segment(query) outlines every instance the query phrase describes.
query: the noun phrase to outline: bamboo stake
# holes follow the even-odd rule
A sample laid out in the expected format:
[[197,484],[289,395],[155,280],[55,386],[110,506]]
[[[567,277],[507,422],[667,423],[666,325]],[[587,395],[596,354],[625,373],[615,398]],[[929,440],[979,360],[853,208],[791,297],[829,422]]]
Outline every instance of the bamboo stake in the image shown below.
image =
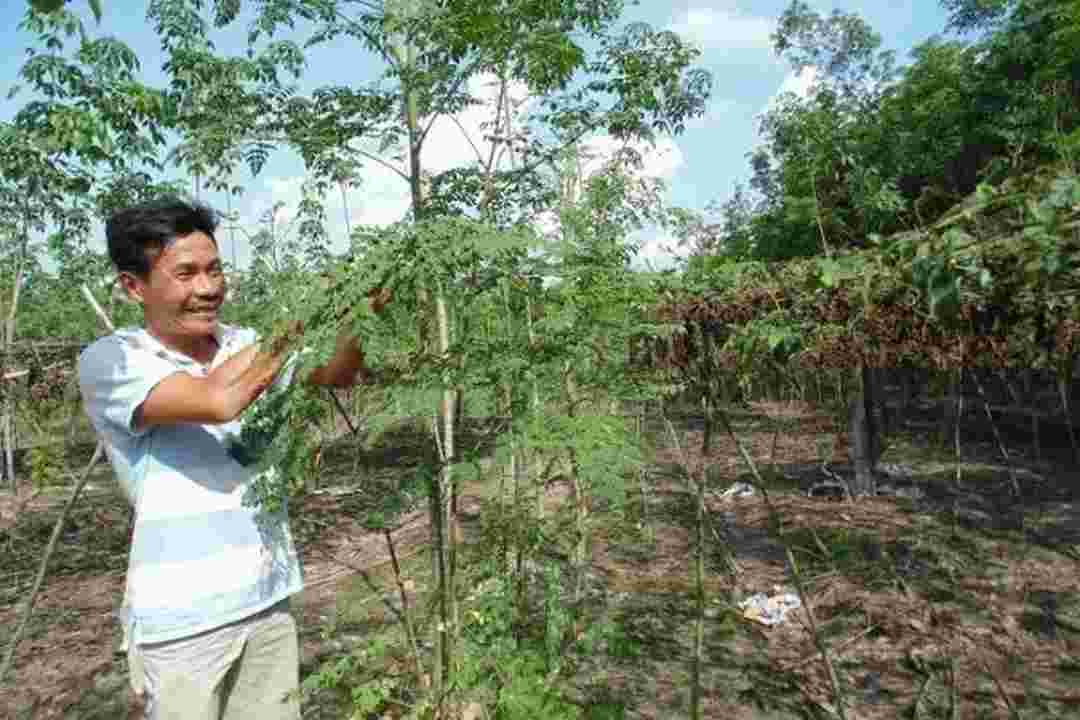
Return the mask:
[[[961,481],[962,473],[962,460],[961,441],[960,437],[961,431],[961,424],[958,420],[954,427],[954,439],[956,459],[956,472],[955,483],[958,489],[962,487]],[[959,418],[963,418],[964,408],[964,399],[962,391],[958,399],[958,414]],[[962,368],[957,371],[960,378],[959,384],[962,388],[962,376],[963,370]]]
[[[994,673],[989,664],[984,661],[981,663],[984,670],[990,677],[1001,698],[1002,698],[1009,712],[1009,716],[1011,720],[1020,720],[1021,716],[1019,711],[1015,704],[1010,697],[999,677]],[[954,701],[954,718],[958,718],[958,704],[955,699],[958,695],[954,687],[953,693]],[[953,670],[953,681],[955,685],[955,664]]]
[[104,454],[104,444],[99,441],[92,456],[55,524],[49,541],[39,566],[33,587],[22,613],[0,669],[0,684],[12,665],[15,651],[21,637],[29,622],[35,602],[44,580],[48,563],[55,550],[62,529],[73,507],[89,478],[94,467]]
[[1078,445],[1073,419],[1071,403],[1071,389],[1076,359],[1072,357],[1063,363],[1064,367],[1059,367],[1057,373],[1058,389],[1066,419],[1070,442],[1073,452],[1073,462],[1080,465],[1080,445]]
[[[1009,473],[1011,485],[1015,497],[1019,497],[1021,492],[1014,465],[1009,456],[1008,451],[991,411],[989,400],[983,386],[976,373],[972,371],[971,376],[975,382],[978,394],[983,403],[984,410]],[[962,401],[963,389],[961,384],[959,395]],[[956,423],[960,422],[959,416]]]

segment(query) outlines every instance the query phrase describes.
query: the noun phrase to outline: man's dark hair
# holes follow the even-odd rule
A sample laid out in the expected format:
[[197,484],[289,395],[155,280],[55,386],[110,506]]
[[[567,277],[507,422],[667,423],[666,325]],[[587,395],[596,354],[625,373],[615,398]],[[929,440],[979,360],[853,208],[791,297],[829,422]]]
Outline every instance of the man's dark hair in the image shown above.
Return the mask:
[[207,235],[216,243],[214,234],[219,222],[218,214],[207,206],[197,203],[190,203],[175,197],[166,197],[142,203],[122,209],[111,215],[106,224],[106,236],[110,258],[118,272],[128,272],[143,277],[149,274],[151,267],[151,253],[155,254],[163,250],[177,238],[199,231]]

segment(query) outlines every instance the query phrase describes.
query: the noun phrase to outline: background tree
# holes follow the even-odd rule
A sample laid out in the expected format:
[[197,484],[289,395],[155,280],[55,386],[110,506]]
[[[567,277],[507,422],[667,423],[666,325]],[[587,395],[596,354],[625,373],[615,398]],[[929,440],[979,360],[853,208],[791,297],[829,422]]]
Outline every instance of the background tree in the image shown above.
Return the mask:
[[[9,346],[15,341],[21,290],[33,279],[34,293],[40,296],[50,284],[73,293],[72,281],[86,279],[85,272],[103,268],[88,252],[86,246],[93,221],[105,217],[123,189],[145,188],[144,166],[155,167],[157,149],[165,142],[160,126],[164,111],[163,97],[137,80],[138,60],[122,42],[108,37],[91,38],[77,17],[62,8],[45,14],[29,9],[19,28],[36,35],[36,46],[30,48],[19,75],[36,97],[23,105],[10,123],[0,125],[0,204],[7,220],[4,234],[13,248],[14,274],[6,283],[11,292],[5,311],[4,350],[5,367]],[[48,254],[61,270],[55,281],[45,281],[31,256],[40,249],[36,238],[53,228],[47,242]],[[7,474],[13,478],[14,415],[11,397],[6,391],[3,430]],[[16,85],[7,95],[12,99],[23,89]],[[90,321],[79,330],[92,334]],[[64,300],[62,290],[49,299]],[[66,334],[79,334],[68,326]],[[38,314],[45,308],[34,304]]]

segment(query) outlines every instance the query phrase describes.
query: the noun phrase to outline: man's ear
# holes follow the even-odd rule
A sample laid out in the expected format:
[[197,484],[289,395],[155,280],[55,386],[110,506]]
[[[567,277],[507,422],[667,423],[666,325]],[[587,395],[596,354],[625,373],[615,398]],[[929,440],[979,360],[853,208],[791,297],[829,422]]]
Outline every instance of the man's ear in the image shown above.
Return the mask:
[[143,293],[145,282],[134,274],[127,272],[120,272],[117,277],[116,285],[114,285],[114,292],[119,291],[120,299],[126,300],[140,304],[144,303],[144,293]]

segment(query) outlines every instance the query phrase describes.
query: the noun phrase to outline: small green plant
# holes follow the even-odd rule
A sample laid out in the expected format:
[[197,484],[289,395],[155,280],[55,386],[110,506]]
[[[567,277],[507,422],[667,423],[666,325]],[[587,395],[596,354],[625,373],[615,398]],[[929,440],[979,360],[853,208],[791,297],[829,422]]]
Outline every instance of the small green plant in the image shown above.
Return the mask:
[[30,477],[34,486],[39,489],[62,484],[64,477],[64,465],[62,457],[62,446],[38,446],[30,449],[29,454]]

